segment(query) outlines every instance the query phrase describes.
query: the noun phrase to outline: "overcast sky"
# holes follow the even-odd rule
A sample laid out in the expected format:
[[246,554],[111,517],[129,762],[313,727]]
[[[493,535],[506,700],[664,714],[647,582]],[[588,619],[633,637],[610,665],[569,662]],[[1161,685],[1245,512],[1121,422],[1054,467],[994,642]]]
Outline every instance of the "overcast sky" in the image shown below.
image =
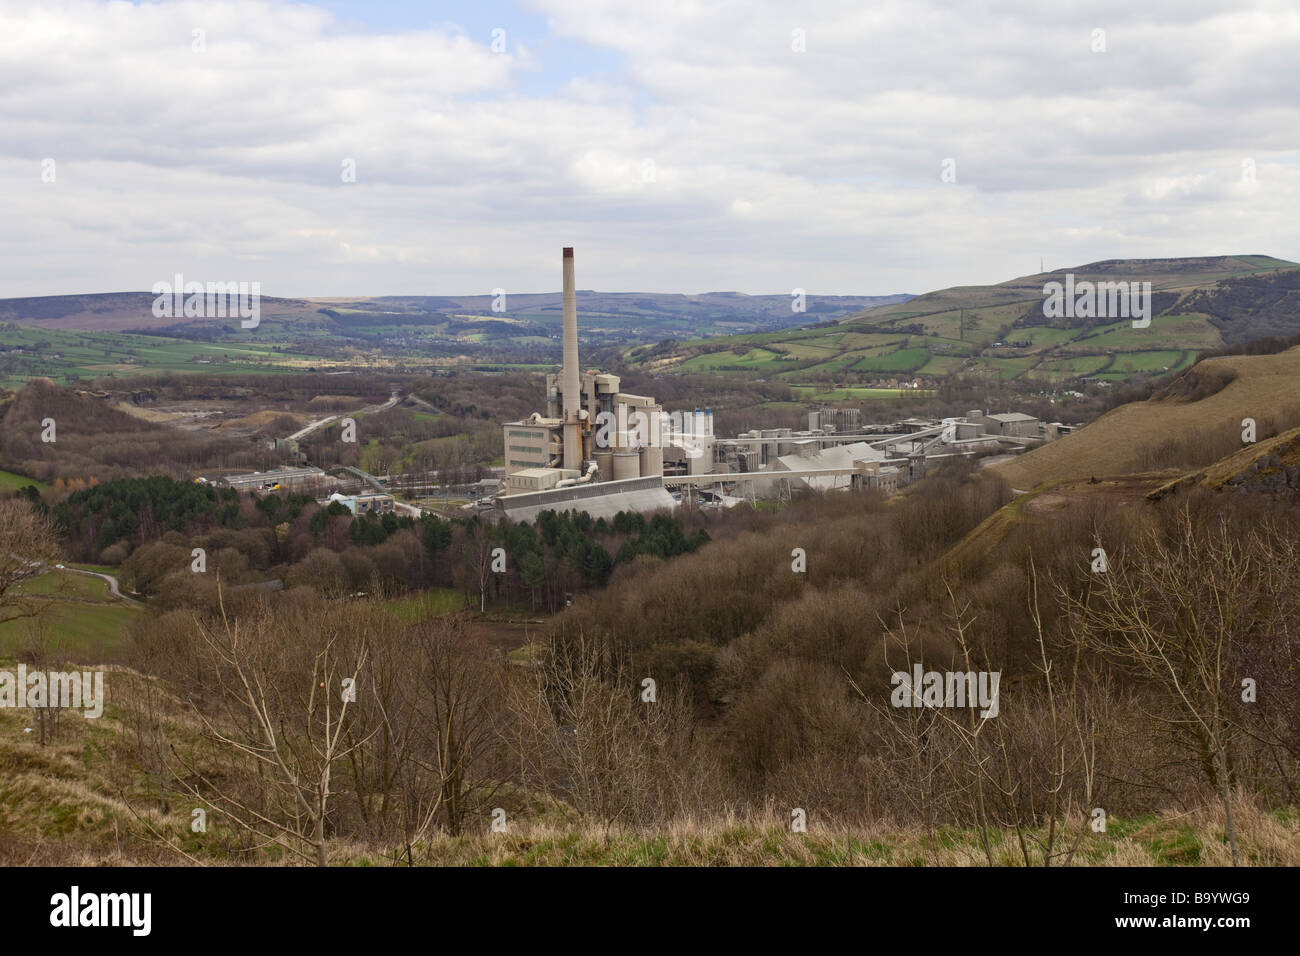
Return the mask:
[[887,294],[986,282],[1107,258],[1259,253],[1300,260],[1300,6],[1293,1],[1025,2],[598,0],[363,2],[0,0],[0,297],[146,289],[178,272],[197,281],[260,281],[264,295],[472,294],[558,290],[561,246],[577,246],[578,287],[608,291]]

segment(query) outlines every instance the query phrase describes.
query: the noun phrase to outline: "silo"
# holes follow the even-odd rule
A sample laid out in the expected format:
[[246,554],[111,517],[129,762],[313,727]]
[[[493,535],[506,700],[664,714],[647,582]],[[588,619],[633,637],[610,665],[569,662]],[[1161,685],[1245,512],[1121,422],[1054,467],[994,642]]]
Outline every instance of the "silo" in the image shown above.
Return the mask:
[[639,475],[645,477],[661,476],[663,472],[663,446],[647,444],[641,447],[639,457]]
[[606,450],[598,450],[594,457],[599,469],[599,480],[604,481],[612,480],[613,474],[613,452]]
[[636,451],[618,451],[613,453],[613,480],[620,480],[636,478],[640,477],[640,454]]

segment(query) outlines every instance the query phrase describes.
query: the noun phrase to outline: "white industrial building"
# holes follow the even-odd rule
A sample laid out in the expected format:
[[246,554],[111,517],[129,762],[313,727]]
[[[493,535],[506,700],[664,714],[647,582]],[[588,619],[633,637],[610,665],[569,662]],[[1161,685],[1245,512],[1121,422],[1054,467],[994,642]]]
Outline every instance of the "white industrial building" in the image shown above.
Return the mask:
[[1020,450],[1051,438],[1058,432],[1032,416],[1013,412],[986,415],[977,409],[958,419],[909,419],[886,426],[870,426],[871,434],[856,434],[862,426],[860,409],[819,407],[809,413],[809,430],[797,432],[787,427],[752,430],[729,440],[715,437],[711,409],[666,414],[654,398],[622,391],[619,375],[579,368],[573,249],[563,249],[563,362],[561,372],[547,376],[545,411],[503,425],[505,476],[502,494],[492,499],[496,514],[529,521],[543,510],[583,510],[595,516],[673,507],[675,503],[664,483],[694,489],[697,498],[726,499],[731,491],[765,496],[799,489],[823,491],[861,487],[891,491],[924,473],[926,460]]
[[[547,376],[546,411],[503,425],[505,480],[503,494],[495,499],[498,512],[516,520],[529,520],[539,511],[581,499],[581,508],[594,515],[603,511],[671,509],[676,504],[663,486],[665,434],[672,439],[680,429],[665,428],[665,414],[653,398],[620,391],[620,376],[594,370],[579,372],[575,276],[573,248],[565,247],[562,256],[562,330],[563,362],[561,372]],[[711,454],[706,457],[705,471],[711,464]]]

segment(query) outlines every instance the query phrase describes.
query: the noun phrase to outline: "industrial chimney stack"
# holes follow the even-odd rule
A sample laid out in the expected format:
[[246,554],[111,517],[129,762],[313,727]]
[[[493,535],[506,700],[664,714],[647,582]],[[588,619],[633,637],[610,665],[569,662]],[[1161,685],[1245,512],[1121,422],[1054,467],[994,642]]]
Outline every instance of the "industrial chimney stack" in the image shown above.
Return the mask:
[[563,365],[561,381],[564,448],[563,468],[580,470],[582,449],[580,414],[579,358],[578,353],[575,277],[573,247],[564,247],[562,262],[563,270],[562,331]]

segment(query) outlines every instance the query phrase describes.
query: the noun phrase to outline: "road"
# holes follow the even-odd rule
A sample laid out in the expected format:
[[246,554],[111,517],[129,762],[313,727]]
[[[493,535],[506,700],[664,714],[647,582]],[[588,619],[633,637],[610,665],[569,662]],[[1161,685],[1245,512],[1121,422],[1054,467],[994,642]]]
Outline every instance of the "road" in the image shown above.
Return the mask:
[[[340,419],[341,415],[333,415],[322,419],[310,422],[308,425],[291,435],[287,436],[289,440],[300,440],[316,430]],[[368,406],[353,414],[374,414],[394,407],[402,398],[401,393],[394,391],[391,395],[389,400],[383,404]]]
[[45,572],[61,571],[95,577],[105,581],[110,595],[121,600],[129,605],[143,607],[143,603],[124,594],[121,589],[119,580],[114,576],[102,573],[61,565],[23,559],[18,555],[14,554],[10,556],[24,562],[25,567],[36,569]]
[[119,581],[115,576],[66,566],[60,569],[47,565],[45,566],[51,570],[60,570],[94,577],[104,580],[107,584],[110,595],[117,598],[130,605],[140,607],[144,606],[141,602],[126,595],[121,591]]

